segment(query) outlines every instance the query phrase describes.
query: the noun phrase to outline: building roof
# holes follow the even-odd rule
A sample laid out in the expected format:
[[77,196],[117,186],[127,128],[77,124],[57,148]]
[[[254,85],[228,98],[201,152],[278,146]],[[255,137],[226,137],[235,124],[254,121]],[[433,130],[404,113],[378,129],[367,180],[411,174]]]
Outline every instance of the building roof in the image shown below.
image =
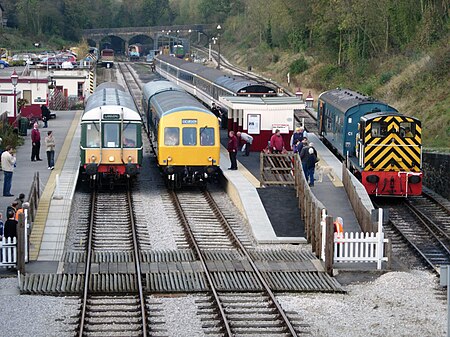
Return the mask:
[[273,110],[282,109],[305,109],[305,102],[298,97],[276,96],[278,97],[257,97],[235,96],[228,97],[220,97],[219,101],[229,108],[234,109],[241,109],[252,110],[252,107],[258,106],[262,108],[263,105],[267,109]]

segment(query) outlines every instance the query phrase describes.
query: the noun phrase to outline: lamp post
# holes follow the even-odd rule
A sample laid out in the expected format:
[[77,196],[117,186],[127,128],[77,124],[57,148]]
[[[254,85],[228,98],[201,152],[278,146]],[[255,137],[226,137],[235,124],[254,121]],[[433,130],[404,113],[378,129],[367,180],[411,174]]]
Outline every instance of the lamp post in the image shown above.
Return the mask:
[[16,85],[17,87],[19,77],[14,68],[14,70],[11,76],[10,75],[11,82],[13,86],[14,104],[14,118],[16,118],[17,110],[17,101]]
[[222,28],[220,24],[217,27],[218,35],[217,33],[218,50],[218,62],[217,69],[221,70],[220,69],[221,56],[220,41],[220,32]]

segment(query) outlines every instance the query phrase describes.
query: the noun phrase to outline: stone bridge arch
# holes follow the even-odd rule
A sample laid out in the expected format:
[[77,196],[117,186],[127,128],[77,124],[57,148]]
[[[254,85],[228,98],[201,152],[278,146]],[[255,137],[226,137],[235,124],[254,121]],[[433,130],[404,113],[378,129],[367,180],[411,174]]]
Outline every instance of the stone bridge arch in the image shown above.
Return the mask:
[[201,25],[184,25],[164,26],[142,27],[107,28],[97,29],[87,29],[83,31],[83,36],[93,47],[94,45],[100,50],[102,49],[101,42],[109,37],[115,37],[124,41],[123,46],[123,51],[127,50],[129,45],[133,43],[137,38],[139,36],[145,36],[149,38],[153,41],[153,49],[158,49],[164,41],[169,42],[169,44],[179,40],[183,42],[183,44],[187,44],[198,35],[198,41],[200,41],[201,34],[207,37],[206,40],[209,40],[215,30],[216,25],[199,24]]

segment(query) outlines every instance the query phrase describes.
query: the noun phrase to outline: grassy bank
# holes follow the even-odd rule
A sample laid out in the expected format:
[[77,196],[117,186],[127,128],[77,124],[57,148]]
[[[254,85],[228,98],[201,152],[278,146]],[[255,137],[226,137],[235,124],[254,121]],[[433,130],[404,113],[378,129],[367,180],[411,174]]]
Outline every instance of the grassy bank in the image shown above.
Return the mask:
[[[438,149],[450,152],[450,86],[449,82],[450,58],[450,46],[447,39],[429,49],[420,52],[411,50],[402,54],[385,56],[351,67],[344,65],[337,67],[335,59],[328,63],[316,61],[315,57],[307,54],[295,54],[276,49],[270,49],[264,43],[254,49],[244,45],[238,46],[225,46],[224,53],[231,61],[245,68],[252,66],[253,70],[274,80],[293,91],[300,87],[306,96],[310,90],[316,100],[321,91],[337,87],[347,87],[364,93],[386,102],[395,107],[401,112],[421,119],[423,124],[423,145],[427,148]],[[301,68],[306,61],[306,68],[297,75],[290,76],[290,86],[287,82],[287,73],[293,71],[293,63],[298,60],[302,61],[295,63]]]

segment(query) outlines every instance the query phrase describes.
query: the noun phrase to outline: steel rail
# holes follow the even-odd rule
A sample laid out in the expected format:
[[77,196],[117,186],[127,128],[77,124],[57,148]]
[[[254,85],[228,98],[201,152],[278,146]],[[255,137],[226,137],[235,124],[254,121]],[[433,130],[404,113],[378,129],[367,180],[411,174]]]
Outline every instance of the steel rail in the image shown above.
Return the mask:
[[[405,200],[402,204],[406,207],[419,222],[423,231],[428,234],[431,234],[431,237],[439,244],[434,248],[438,249],[442,248],[447,253],[447,257],[450,261],[450,251],[448,247],[439,239],[437,235],[430,227],[426,222],[418,213],[421,213],[413,206],[408,204],[409,202]],[[396,225],[395,221],[389,220],[396,232],[398,232],[405,241],[411,246],[433,271],[439,274],[439,269],[437,265],[435,265],[429,257],[427,253],[423,251],[419,248],[418,244],[421,244],[415,242],[406,235],[403,230]],[[392,207],[395,209],[395,206],[389,206]],[[380,205],[375,205],[378,207]],[[398,213],[401,215],[401,212]]]
[[447,246],[443,243],[441,239],[439,239],[437,234],[435,233],[438,232],[440,236],[441,234],[446,240],[450,240],[450,236],[437,224],[420,210],[420,209],[413,205],[408,200],[405,204],[408,209],[418,218],[419,218],[422,223],[434,236],[445,248],[450,255],[450,251]]
[[[88,237],[87,255],[85,269],[85,278],[81,314],[80,323],[79,327],[80,327],[78,336],[82,337],[84,333],[84,329],[86,314],[87,303],[89,292],[89,285],[91,273],[91,265],[93,249],[92,250],[95,215],[95,210],[97,202],[97,191],[93,189],[91,199],[91,207],[89,224]],[[130,217],[130,224],[132,231],[133,244],[134,248],[136,275],[136,288],[138,289],[141,309],[142,326],[143,336],[147,336],[147,331],[145,301],[142,284],[139,252],[134,215],[132,204],[131,192],[128,188],[127,193],[127,201]]]
[[208,191],[202,191],[208,203],[211,207],[216,216],[220,219],[220,221],[225,227],[235,245],[243,252],[245,256],[248,260],[252,268],[263,286],[265,291],[270,298],[273,302],[280,316],[288,328],[291,335],[295,337],[297,336],[297,334],[289,319],[270,288],[264,277],[254,262],[247,250],[243,245],[228,222],[218,206]]
[[135,223],[134,211],[132,205],[132,200],[131,193],[130,189],[127,189],[127,199],[130,212],[130,223],[131,225],[133,242],[135,258],[136,277],[137,283],[137,289],[138,289],[141,308],[142,328],[143,336],[147,336],[147,332],[145,300],[142,283],[141,274],[140,259],[137,234]]
[[201,250],[189,225],[189,222],[186,217],[177,195],[172,189],[169,193],[175,205],[176,211],[180,218],[185,231],[188,235],[190,241],[200,261],[204,271],[211,290],[218,307],[222,321],[225,327],[226,333],[229,337],[231,337],[234,335],[232,331],[227,317],[219,296],[215,287],[211,276],[207,267],[205,259]]
[[86,262],[85,269],[85,279],[84,286],[82,307],[79,333],[79,337],[83,337],[84,325],[86,314],[87,300],[89,291],[90,271],[91,267],[92,249],[93,226],[95,217],[95,211],[97,196],[97,191],[93,189],[91,197],[91,205],[89,226],[88,235],[88,241]]

